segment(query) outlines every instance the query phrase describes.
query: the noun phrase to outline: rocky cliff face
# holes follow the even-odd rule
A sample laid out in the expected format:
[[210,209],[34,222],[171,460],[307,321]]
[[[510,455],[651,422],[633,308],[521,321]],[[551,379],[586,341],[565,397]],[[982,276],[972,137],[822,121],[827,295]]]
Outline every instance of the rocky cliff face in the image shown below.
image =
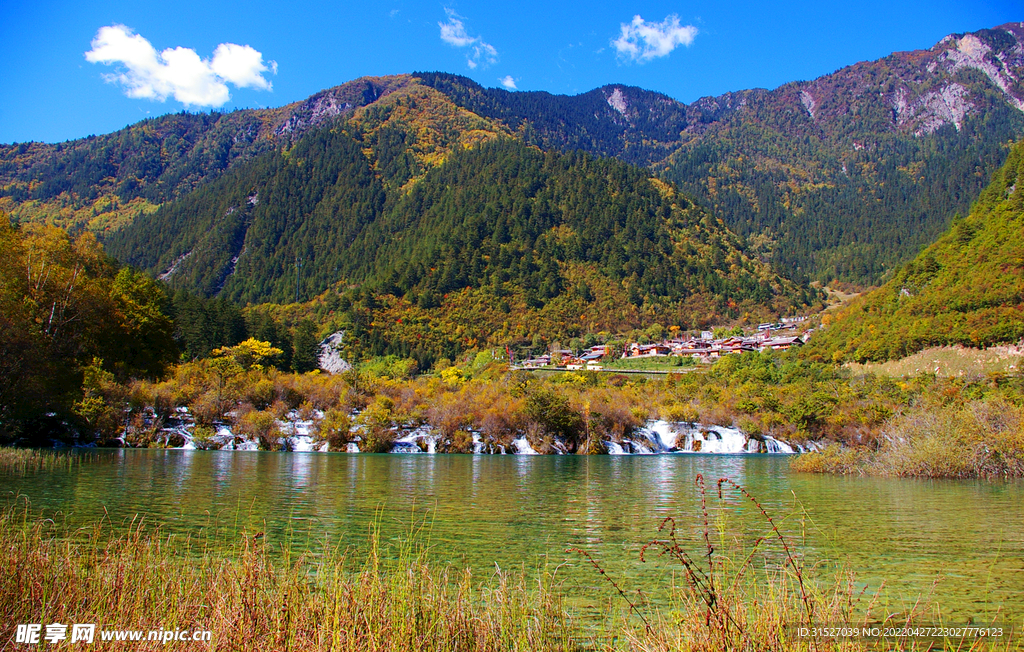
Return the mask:
[[305,129],[318,126],[337,117],[350,115],[355,109],[372,104],[397,90],[407,87],[412,81],[411,75],[397,75],[386,77],[365,77],[318,93],[301,102],[289,105],[286,118],[273,131],[278,136],[299,132]]
[[783,98],[795,102],[797,98],[813,120],[834,121],[857,114],[873,114],[872,106],[891,110],[890,126],[895,130],[918,136],[930,134],[945,125],[952,125],[959,131],[966,117],[983,112],[994,102],[1001,101],[1024,112],[1024,23],[1011,23],[997,28],[968,34],[950,35],[928,50],[897,53],[878,61],[858,64],[810,82],[797,83],[774,92]]

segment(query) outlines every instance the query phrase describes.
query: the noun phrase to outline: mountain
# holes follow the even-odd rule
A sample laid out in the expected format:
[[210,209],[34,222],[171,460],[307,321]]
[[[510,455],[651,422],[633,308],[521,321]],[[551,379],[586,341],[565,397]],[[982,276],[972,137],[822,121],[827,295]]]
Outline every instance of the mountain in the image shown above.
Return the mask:
[[948,36],[929,50],[897,53],[878,61],[860,63],[808,82],[794,82],[773,90],[755,89],[700,99],[688,106],[659,94],[614,84],[574,97],[483,88],[454,75],[417,75],[471,111],[501,121],[531,143],[544,147],[575,148],[649,167],[708,207],[730,227],[760,247],[760,253],[792,277],[874,283],[936,238],[957,212],[964,213],[1007,155],[1009,144],[1024,137],[1024,23],[1011,23],[994,29]]
[[897,53],[878,61],[859,63],[812,81],[791,83],[774,90],[753,89],[702,99],[687,105],[660,94],[615,84],[572,97],[484,88],[465,78],[437,72],[355,80],[281,108],[206,115],[179,114],[146,120],[115,133],[59,144],[26,143],[0,146],[0,207],[18,219],[93,230],[105,238],[169,202],[183,198],[256,159],[293,146],[304,134],[335,125],[363,135],[365,148],[379,152],[371,167],[383,184],[413,183],[457,148],[504,135],[544,149],[575,150],[645,166],[689,195],[742,236],[750,252],[795,279],[843,280],[863,284],[877,283],[940,234],[957,212],[963,213],[1005,159],[1010,143],[1024,136],[1024,26],[1014,23],[969,34],[950,35],[928,50]]
[[959,344],[974,347],[1019,341],[1024,335],[1024,143],[1014,146],[1005,165],[994,176],[966,218],[956,220],[945,234],[896,272],[890,282],[854,301],[813,337],[805,352],[809,356],[840,362],[867,362],[901,358],[931,346]]
[[[331,288],[359,287],[379,295],[399,297],[421,309],[435,308],[464,290],[482,291],[494,305],[520,304],[526,312],[577,299],[581,310],[594,301],[599,287],[617,294],[634,315],[622,318],[631,328],[645,322],[641,308],[696,326],[749,313],[774,314],[816,301],[815,295],[775,275],[766,264],[747,255],[740,240],[704,210],[641,168],[580,153],[543,152],[511,137],[474,130],[478,145],[457,148],[424,172],[415,156],[395,158],[393,143],[415,130],[395,131],[385,138],[375,119],[306,133],[291,148],[262,154],[197,191],[140,217],[108,238],[108,252],[177,286],[207,295],[219,294],[244,303],[307,301]],[[610,325],[608,319],[594,318],[599,328]],[[395,107],[410,101],[395,94]]]
[[1004,160],[1010,144],[1024,137],[1024,25],[1017,23],[971,34],[950,36],[929,50],[895,54],[882,60],[852,66],[811,82],[789,84],[771,92],[749,94],[731,118],[714,122],[696,143],[677,152],[663,167],[665,177],[702,199],[742,235],[767,237],[773,261],[791,274],[805,272],[816,278],[874,283],[939,235],[957,212],[963,213]]
[[316,94],[307,99],[280,108],[203,114],[179,113],[145,120],[114,133],[55,144],[27,143],[0,145],[0,208],[21,221],[42,222],[73,230],[85,227],[99,235],[115,231],[166,202],[185,195],[260,154],[286,145],[299,133],[355,112],[359,108],[378,101],[410,82],[408,74],[385,78],[363,78]]
[[[317,300],[332,307],[320,317],[351,333],[346,344],[367,352],[413,354],[424,362],[478,345],[521,343],[539,336],[572,338],[588,330],[624,330],[665,322],[703,327],[715,321],[763,318],[817,303],[817,294],[779,277],[768,265],[745,254],[744,243],[705,210],[642,168],[577,152],[542,151],[521,141],[504,123],[474,114],[412,75],[348,84],[273,114],[165,119],[111,136],[75,143],[75,160],[94,162],[60,169],[60,156],[38,162],[57,201],[86,192],[122,194],[127,203],[148,202],[122,225],[109,223],[103,237],[109,253],[170,283],[175,288],[252,304]],[[176,159],[150,150],[150,166],[132,143],[156,128],[169,129],[204,123]],[[236,138],[203,178],[188,175],[201,151],[248,119],[254,126],[249,139]],[[132,167],[147,170],[126,180],[117,176]],[[30,184],[7,193],[45,193]],[[121,166],[102,165],[120,156]]]

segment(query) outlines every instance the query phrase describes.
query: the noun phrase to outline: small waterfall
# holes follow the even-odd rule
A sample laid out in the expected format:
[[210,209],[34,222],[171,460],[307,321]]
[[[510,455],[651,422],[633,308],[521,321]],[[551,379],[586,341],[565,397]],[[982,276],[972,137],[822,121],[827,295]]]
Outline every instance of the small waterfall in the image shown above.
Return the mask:
[[703,452],[712,453],[744,453],[747,442],[747,438],[739,429],[720,426],[711,426],[705,432],[705,438],[706,442]]
[[391,450],[389,451],[392,453],[397,453],[418,454],[422,452],[418,445],[413,441],[409,441],[402,439],[400,439],[395,441]]
[[219,450],[235,450],[234,439],[235,441],[235,436],[228,426],[222,425],[217,425],[212,441],[219,445]]
[[432,454],[436,452],[436,445],[438,437],[434,435],[432,429],[428,427],[422,427],[414,430],[395,440],[394,445],[391,452],[398,453],[419,453],[424,452]]
[[473,454],[479,454],[483,453],[484,445],[481,437],[479,433],[472,433],[473,449]]
[[288,446],[292,452],[314,452],[314,445],[313,438],[307,434],[293,436],[288,438]]
[[655,454],[655,451],[650,448],[639,442],[634,442],[635,453],[645,455]]
[[346,450],[347,453],[361,453],[357,443],[353,442],[349,442],[347,445]]
[[785,442],[766,436],[765,439],[765,443],[768,453],[775,454],[794,454],[795,452],[792,446],[791,446]]
[[678,446],[677,442],[679,435],[677,428],[680,424],[675,424],[660,420],[656,420],[647,423],[639,432],[643,436],[651,442],[651,449],[661,452],[673,450]]
[[623,448],[623,446],[616,442],[608,440],[603,441],[608,450],[608,455],[624,455],[628,454]]
[[531,446],[529,442],[525,436],[522,436],[512,441],[513,446],[516,450],[516,453],[522,455],[534,455],[539,454]]
[[736,454],[750,452],[748,448],[749,444],[747,438],[739,429],[722,426],[710,426],[702,428],[692,424],[680,424],[686,431],[680,434],[681,442],[677,439],[677,451],[693,453],[728,454]]

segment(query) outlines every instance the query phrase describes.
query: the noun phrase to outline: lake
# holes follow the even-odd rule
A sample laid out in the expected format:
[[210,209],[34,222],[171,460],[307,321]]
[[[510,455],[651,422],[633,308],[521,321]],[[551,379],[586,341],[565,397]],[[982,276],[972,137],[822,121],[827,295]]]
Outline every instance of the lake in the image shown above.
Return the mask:
[[655,536],[662,518],[673,515],[700,555],[700,504],[694,481],[699,473],[707,479],[714,534],[747,547],[769,529],[753,504],[732,491],[720,503],[713,483],[724,476],[746,487],[778,522],[805,562],[843,562],[870,595],[884,585],[884,601],[896,608],[925,595],[949,622],[990,621],[1001,614],[1019,621],[1024,611],[1024,484],[1019,481],[957,481],[850,478],[791,473],[785,456],[743,455],[569,456],[389,455],[161,450],[100,450],[97,459],[70,472],[0,477],[6,503],[30,504],[32,511],[76,525],[93,523],[105,516],[117,525],[139,516],[169,534],[212,535],[231,542],[242,532],[265,531],[268,539],[297,552],[320,549],[324,540],[357,550],[366,545],[369,529],[375,523],[384,542],[399,543],[412,538],[439,562],[471,566],[481,579],[497,568],[553,571],[573,605],[585,612],[622,611],[610,588],[570,547],[586,549],[628,590],[642,589],[656,599],[666,591],[673,568],[662,561],[640,564],[638,549]]

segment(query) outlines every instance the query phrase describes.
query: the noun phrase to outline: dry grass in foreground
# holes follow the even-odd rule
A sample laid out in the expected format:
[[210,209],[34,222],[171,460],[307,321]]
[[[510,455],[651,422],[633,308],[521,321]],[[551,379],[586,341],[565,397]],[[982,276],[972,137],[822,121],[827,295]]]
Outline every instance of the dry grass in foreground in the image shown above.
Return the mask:
[[[231,551],[222,554],[167,537],[136,524],[129,527],[127,533],[109,538],[105,524],[69,533],[47,521],[32,522],[8,508],[0,517],[0,619],[8,629],[0,640],[0,649],[13,648],[16,623],[97,623],[97,628],[145,630],[211,630],[211,643],[129,643],[131,650],[200,649],[220,650],[375,651],[523,651],[572,649],[567,618],[556,595],[543,584],[529,585],[524,575],[496,573],[484,587],[466,571],[432,567],[423,557],[410,556],[389,562],[375,545],[354,569],[350,558],[335,550],[287,561],[258,533],[247,536]],[[97,640],[89,650],[125,649],[127,644]]]

